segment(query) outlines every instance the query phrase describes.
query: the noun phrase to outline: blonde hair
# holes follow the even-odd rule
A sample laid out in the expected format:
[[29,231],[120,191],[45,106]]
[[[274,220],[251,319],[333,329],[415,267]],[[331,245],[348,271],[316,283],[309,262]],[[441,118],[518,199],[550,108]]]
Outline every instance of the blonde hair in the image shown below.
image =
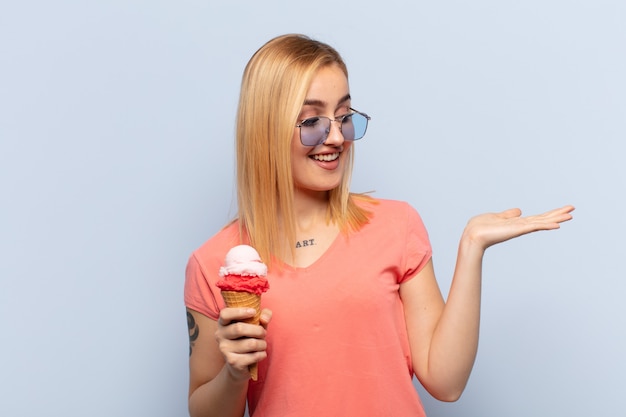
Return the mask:
[[[291,143],[296,122],[312,79],[320,68],[336,64],[348,76],[346,65],[337,51],[328,45],[302,35],[292,34],[277,37],[266,43],[252,56],[245,69],[242,80],[237,119],[236,134],[238,215],[241,235],[247,234],[251,245],[255,247],[265,262],[270,264],[272,255],[277,255],[285,238],[295,248],[296,233],[295,218],[293,210],[294,188],[291,164]],[[349,187],[354,155],[353,146],[349,148],[341,184],[329,192],[328,222],[335,222],[343,232],[357,230],[368,221],[369,212],[355,204],[354,199],[373,200],[367,196],[350,194]]]

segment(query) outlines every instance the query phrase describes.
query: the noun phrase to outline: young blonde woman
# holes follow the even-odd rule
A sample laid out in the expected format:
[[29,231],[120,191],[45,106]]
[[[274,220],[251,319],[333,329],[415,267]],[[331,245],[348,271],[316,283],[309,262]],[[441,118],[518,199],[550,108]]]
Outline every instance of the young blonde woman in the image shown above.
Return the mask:
[[[243,76],[237,120],[237,159],[238,217],[193,253],[187,267],[185,294],[190,335],[190,378],[189,407],[191,416],[243,416],[247,400],[251,416],[424,416],[424,410],[412,383],[413,374],[435,399],[456,401],[464,390],[474,362],[478,344],[482,257],[487,247],[531,232],[558,228],[560,223],[571,219],[571,205],[539,215],[522,217],[519,209],[473,217],[461,235],[456,266],[447,302],[443,299],[434,274],[428,235],[417,212],[405,202],[378,199],[349,192],[354,142],[364,136],[370,116],[353,108],[345,63],[332,47],[301,35],[285,35],[269,41],[252,56]],[[255,247],[269,267],[270,290],[263,295],[262,325],[240,323],[255,313],[244,308],[225,308],[216,284],[219,269],[229,248],[244,243]],[[259,380],[251,381],[247,365],[259,363]]]

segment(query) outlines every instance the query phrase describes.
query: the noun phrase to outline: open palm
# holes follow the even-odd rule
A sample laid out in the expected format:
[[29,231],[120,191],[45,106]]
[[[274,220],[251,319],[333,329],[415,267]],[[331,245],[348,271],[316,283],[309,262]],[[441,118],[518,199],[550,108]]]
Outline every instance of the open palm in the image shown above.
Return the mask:
[[500,243],[519,236],[537,231],[546,230],[558,229],[561,223],[572,219],[571,213],[575,208],[569,205],[560,208],[551,210],[541,214],[524,217],[521,216],[522,212],[517,208],[509,209],[499,213],[487,213],[476,216],[470,219],[466,227],[465,232],[469,237],[472,242],[476,243],[485,249],[495,244]]

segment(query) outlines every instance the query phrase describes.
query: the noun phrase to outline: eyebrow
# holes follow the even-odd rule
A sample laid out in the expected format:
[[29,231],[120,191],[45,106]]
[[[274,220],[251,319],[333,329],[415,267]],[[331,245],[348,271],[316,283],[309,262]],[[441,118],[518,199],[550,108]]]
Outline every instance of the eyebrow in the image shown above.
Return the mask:
[[[303,106],[307,106],[307,105],[319,107],[325,107],[327,103],[321,100],[315,99],[306,99],[303,104]],[[339,104],[343,103],[351,99],[351,97],[349,93],[343,97],[339,100]]]

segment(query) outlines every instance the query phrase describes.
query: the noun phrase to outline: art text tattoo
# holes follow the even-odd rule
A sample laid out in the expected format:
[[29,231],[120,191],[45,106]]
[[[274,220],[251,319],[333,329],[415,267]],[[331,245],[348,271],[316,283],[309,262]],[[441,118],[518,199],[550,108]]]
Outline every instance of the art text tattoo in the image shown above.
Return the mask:
[[199,334],[199,328],[195,321],[195,320],[192,314],[188,311],[187,312],[187,319],[189,335],[190,346],[189,347],[189,356],[191,356],[193,347],[194,346]]
[[307,240],[297,241],[296,244],[296,249],[299,248],[311,246],[314,246],[315,244],[314,239],[309,239]]

